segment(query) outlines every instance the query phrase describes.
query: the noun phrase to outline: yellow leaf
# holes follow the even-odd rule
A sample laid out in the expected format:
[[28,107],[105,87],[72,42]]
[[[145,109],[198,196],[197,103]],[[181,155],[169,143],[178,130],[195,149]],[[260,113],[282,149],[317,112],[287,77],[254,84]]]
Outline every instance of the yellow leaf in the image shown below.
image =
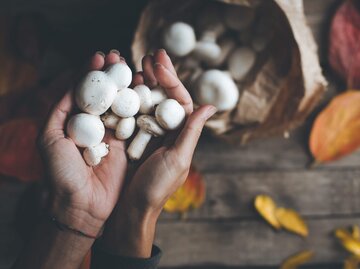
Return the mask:
[[335,230],[335,235],[339,240],[342,245],[346,250],[355,255],[360,256],[360,241],[354,238],[352,234],[348,231],[342,228],[340,228]]
[[309,142],[311,151],[317,163],[333,161],[353,152],[360,147],[360,95],[360,91],[350,90],[337,96],[332,101],[319,115],[316,119],[311,131],[310,140]]
[[257,195],[255,199],[255,207],[256,209],[259,213],[270,225],[276,229],[280,229],[282,227],[281,226],[275,215],[276,205],[272,198],[270,196],[266,195]]
[[352,234],[353,238],[358,239],[356,240],[360,240],[360,229],[358,225],[353,225],[352,230]]
[[293,209],[281,208],[277,208],[275,211],[275,215],[279,222],[281,226],[289,231],[300,235],[304,237],[308,236],[308,229],[307,225],[300,215],[294,210]]
[[197,208],[201,206],[204,202],[205,198],[205,183],[200,173],[199,173],[192,167],[189,172],[189,174],[184,184],[169,198],[164,207],[164,210],[170,213],[183,213],[188,211],[193,208]]
[[314,254],[312,251],[305,250],[305,251],[300,252],[288,258],[281,264],[280,269],[294,269],[298,268],[301,265],[309,261],[313,258]]

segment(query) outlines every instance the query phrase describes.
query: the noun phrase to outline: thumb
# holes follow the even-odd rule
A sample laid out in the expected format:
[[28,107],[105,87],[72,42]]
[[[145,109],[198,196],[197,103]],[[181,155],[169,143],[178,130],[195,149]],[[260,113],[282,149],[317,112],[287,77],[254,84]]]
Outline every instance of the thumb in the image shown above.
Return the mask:
[[195,149],[199,139],[204,126],[207,120],[216,113],[217,109],[214,106],[208,105],[199,108],[192,113],[188,118],[183,129],[176,140],[173,149],[181,158],[187,159],[191,160]]

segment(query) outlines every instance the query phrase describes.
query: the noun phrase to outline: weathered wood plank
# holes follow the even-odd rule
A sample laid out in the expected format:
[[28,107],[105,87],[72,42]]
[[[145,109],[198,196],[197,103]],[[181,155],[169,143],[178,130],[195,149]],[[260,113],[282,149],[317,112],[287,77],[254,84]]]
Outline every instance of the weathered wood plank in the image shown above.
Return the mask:
[[[320,171],[264,172],[224,173],[209,174],[205,175],[207,193],[207,197],[204,205],[200,208],[188,213],[187,219],[209,219],[250,218],[257,218],[258,215],[253,208],[253,201],[255,196],[262,193],[268,194],[274,198],[280,205],[297,209],[303,216],[315,216],[322,217],[334,215],[341,217],[360,215],[360,169],[350,171],[346,170],[340,171],[330,171],[326,170]],[[162,219],[177,219],[177,215],[163,213]]]
[[220,265],[235,266],[241,265],[246,266],[256,265],[273,266],[279,265],[285,258],[301,250],[308,249],[315,251],[316,255],[311,263],[326,263],[341,262],[347,255],[338,244],[332,235],[333,230],[338,227],[348,226],[355,223],[360,223],[360,218],[350,218],[348,219],[330,219],[308,220],[310,235],[307,239],[303,239],[297,236],[284,232],[276,232],[263,222],[253,221],[209,222],[181,222],[174,223],[168,222],[158,224],[156,243],[164,250],[164,254],[161,264],[164,266],[174,266],[214,264]]

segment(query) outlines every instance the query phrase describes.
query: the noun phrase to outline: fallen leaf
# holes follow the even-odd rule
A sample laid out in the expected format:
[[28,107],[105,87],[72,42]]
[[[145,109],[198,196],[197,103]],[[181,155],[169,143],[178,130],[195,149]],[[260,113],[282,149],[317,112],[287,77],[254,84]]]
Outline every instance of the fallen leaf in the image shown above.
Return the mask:
[[39,129],[35,120],[30,118],[22,119],[11,120],[0,125],[0,174],[16,178],[22,181],[33,181],[41,179],[43,171],[42,170],[42,165],[36,145],[36,141]]
[[199,208],[203,203],[205,199],[205,183],[200,173],[199,173],[193,168],[191,168],[188,176],[184,184],[169,198],[164,207],[165,211],[172,213],[178,212],[179,213],[184,213],[194,208]]
[[282,227],[281,226],[275,215],[276,205],[276,204],[270,196],[266,195],[259,195],[257,196],[256,196],[254,204],[256,209],[259,213],[270,225],[276,229],[280,229]]
[[280,269],[295,269],[299,267],[301,265],[311,260],[314,256],[314,252],[306,250],[304,251],[302,251],[288,258],[281,264]]
[[333,161],[351,153],[358,149],[360,146],[360,95],[360,91],[350,90],[335,97],[331,102],[317,117],[311,131],[310,140],[310,149],[314,157],[316,162],[320,163]]
[[351,253],[357,256],[360,256],[360,241],[353,237],[353,236],[350,232],[345,229],[341,228],[339,228],[335,230],[335,236],[337,237],[344,248]]
[[308,229],[307,225],[300,215],[294,210],[293,209],[281,208],[277,208],[275,211],[275,215],[281,226],[287,230],[291,232],[295,233],[304,237],[308,236]]

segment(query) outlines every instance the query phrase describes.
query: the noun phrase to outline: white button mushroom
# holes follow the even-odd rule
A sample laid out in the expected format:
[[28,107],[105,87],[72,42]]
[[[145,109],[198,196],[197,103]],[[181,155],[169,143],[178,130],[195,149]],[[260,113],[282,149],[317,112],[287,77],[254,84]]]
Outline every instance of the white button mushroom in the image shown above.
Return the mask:
[[117,88],[115,84],[104,72],[100,71],[90,71],[78,86],[75,92],[75,96],[76,102],[79,108],[83,111],[90,114],[95,115],[101,115],[110,107],[116,96]]
[[138,94],[133,90],[129,88],[126,88],[121,90],[117,93],[116,97],[111,106],[112,111],[117,115],[120,117],[124,118],[131,117],[138,113],[138,112],[140,108],[140,99]]
[[256,59],[256,53],[251,49],[247,47],[239,47],[232,52],[229,57],[228,64],[228,68],[231,75],[235,80],[242,80],[254,66]]
[[221,50],[220,55],[216,58],[210,59],[205,63],[210,67],[218,67],[224,64],[232,50],[235,48],[236,44],[236,42],[231,38],[224,38],[219,41],[219,46]]
[[68,135],[78,147],[82,147],[84,148],[96,146],[100,144],[105,134],[105,129],[103,124],[99,116],[92,115],[84,113],[80,113],[75,115],[71,117],[67,125],[67,133]]
[[145,114],[150,114],[153,110],[152,94],[150,89],[145,85],[137,85],[133,90],[139,95],[140,101],[140,113]]
[[115,130],[119,122],[120,118],[120,117],[111,112],[107,112],[101,116],[101,119],[104,124],[104,125],[106,128]]
[[136,121],[134,117],[127,117],[129,118],[124,118],[120,119],[117,126],[115,130],[115,137],[120,140],[125,140],[131,137],[135,130],[136,125]]
[[254,19],[255,15],[255,10],[252,8],[244,6],[234,5],[226,5],[224,11],[224,16],[223,14],[225,24],[231,29],[233,30],[240,31],[250,26]]
[[83,157],[86,163],[90,166],[94,166],[98,165],[101,161],[102,158],[106,156],[109,152],[109,145],[108,145],[103,142],[99,144],[99,145],[91,147],[85,149],[83,153]]
[[199,77],[194,90],[194,97],[197,103],[201,105],[209,104],[214,106],[220,111],[226,111],[235,108],[239,98],[239,91],[235,83],[230,76],[226,72],[214,69],[206,71]]
[[196,42],[196,38],[194,30],[191,25],[183,22],[175,22],[167,28],[165,30],[163,38],[164,46],[169,52],[175,56],[181,57],[186,55],[190,53],[194,49]]
[[166,93],[164,89],[160,87],[156,87],[156,88],[151,89],[151,95],[153,106],[157,105],[164,100],[168,98],[167,97]]
[[162,127],[167,130],[174,130],[178,128],[183,122],[185,118],[185,111],[184,109],[176,100],[172,99],[167,99],[163,101],[156,107],[155,114],[156,119],[161,126]]
[[165,132],[156,121],[156,119],[152,116],[146,115],[142,115],[137,118],[137,124],[140,129],[135,137],[129,146],[127,151],[130,159],[135,160],[140,159],[144,151],[152,136],[156,137],[161,136],[165,134]]
[[110,66],[105,72],[114,82],[116,84],[117,88],[118,91],[127,88],[131,84],[132,78],[132,72],[128,65],[125,63],[117,63],[115,64]]

